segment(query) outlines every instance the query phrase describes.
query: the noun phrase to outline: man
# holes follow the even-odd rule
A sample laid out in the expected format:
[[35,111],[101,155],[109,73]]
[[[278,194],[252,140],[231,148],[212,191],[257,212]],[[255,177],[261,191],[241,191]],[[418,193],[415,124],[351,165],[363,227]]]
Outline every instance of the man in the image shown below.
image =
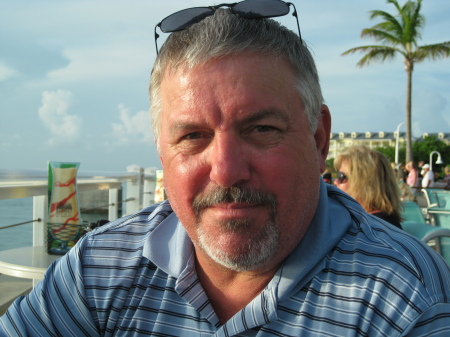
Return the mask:
[[[151,88],[151,109],[155,136],[164,172],[164,182],[168,199],[137,214],[104,226],[90,233],[48,271],[45,278],[28,297],[19,299],[1,320],[0,335],[65,336],[296,336],[350,335],[389,336],[434,334],[441,335],[450,332],[449,267],[438,255],[413,238],[366,214],[355,201],[332,186],[326,186],[321,178],[328,149],[330,129],[330,112],[323,102],[314,62],[307,48],[295,34],[271,20],[249,19],[245,15],[262,8],[247,10],[244,5],[264,5],[265,10],[286,3],[276,0],[249,1],[235,8],[214,11],[189,24],[190,11],[169,17],[161,25],[161,29],[175,30],[161,49],[152,73]],[[187,19],[167,28],[163,25],[183,19]]]
[[422,188],[429,188],[433,187],[434,183],[434,174],[431,170],[430,172],[430,165],[428,164],[426,164],[422,166],[422,171],[421,173],[423,177],[421,182]]
[[417,193],[419,186],[420,186],[419,173],[413,161],[411,161],[407,163],[406,168],[409,173],[408,174],[406,182],[409,187],[410,187],[413,194]]

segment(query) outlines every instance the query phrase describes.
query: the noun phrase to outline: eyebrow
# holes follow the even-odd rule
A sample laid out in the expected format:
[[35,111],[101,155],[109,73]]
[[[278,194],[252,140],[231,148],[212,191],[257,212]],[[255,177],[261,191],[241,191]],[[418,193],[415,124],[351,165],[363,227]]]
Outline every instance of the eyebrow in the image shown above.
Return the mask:
[[278,109],[274,108],[272,109],[266,109],[258,111],[257,111],[251,115],[241,121],[241,123],[246,124],[253,123],[261,120],[267,118],[274,118],[282,121],[288,123],[289,119],[286,113]]
[[[274,118],[283,122],[288,123],[289,119],[286,113],[278,109],[266,109],[257,111],[253,113],[249,116],[239,121],[239,124],[251,124],[257,122],[266,118]],[[186,123],[181,121],[174,124],[169,127],[171,132],[183,131],[188,132],[192,130],[193,132],[199,128],[199,123],[192,123],[188,122]]]

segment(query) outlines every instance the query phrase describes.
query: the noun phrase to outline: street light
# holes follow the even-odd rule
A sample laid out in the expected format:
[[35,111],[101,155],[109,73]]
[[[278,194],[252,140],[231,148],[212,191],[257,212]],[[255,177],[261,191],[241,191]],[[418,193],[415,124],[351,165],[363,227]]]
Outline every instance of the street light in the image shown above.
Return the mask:
[[396,137],[395,154],[395,164],[398,165],[399,149],[399,133],[400,127],[405,123],[401,123],[397,125]]
[[438,157],[435,163],[436,164],[443,164],[442,157],[441,159],[441,154],[437,151],[432,151],[430,154],[430,161],[429,159],[430,165],[430,171],[434,172],[432,166],[433,162],[432,164],[432,155],[434,154],[438,154]]

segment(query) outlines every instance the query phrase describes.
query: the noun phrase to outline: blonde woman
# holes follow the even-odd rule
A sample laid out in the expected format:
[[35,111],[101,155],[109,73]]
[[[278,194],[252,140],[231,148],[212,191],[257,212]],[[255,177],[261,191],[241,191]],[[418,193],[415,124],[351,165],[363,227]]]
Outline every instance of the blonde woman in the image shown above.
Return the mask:
[[336,158],[334,164],[339,173],[334,183],[339,188],[351,196],[362,205],[367,212],[376,216],[400,228],[402,204],[399,195],[399,191],[394,173],[388,160],[382,153],[372,150],[365,146],[353,146],[341,154]]

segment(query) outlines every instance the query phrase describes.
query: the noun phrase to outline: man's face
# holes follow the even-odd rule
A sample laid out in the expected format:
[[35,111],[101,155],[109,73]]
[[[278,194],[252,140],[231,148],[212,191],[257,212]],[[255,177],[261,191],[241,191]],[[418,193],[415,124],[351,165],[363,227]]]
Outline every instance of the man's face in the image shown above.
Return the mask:
[[164,183],[171,205],[194,243],[199,261],[214,262],[229,269],[239,271],[273,268],[283,260],[298,244],[312,219],[317,205],[320,173],[324,171],[330,128],[329,112],[326,106],[322,107],[322,116],[315,136],[310,130],[300,97],[296,90],[292,72],[284,59],[250,54],[215,59],[189,70],[183,68],[173,72],[166,72],[161,85],[162,116],[161,121],[160,154],[164,172]]

